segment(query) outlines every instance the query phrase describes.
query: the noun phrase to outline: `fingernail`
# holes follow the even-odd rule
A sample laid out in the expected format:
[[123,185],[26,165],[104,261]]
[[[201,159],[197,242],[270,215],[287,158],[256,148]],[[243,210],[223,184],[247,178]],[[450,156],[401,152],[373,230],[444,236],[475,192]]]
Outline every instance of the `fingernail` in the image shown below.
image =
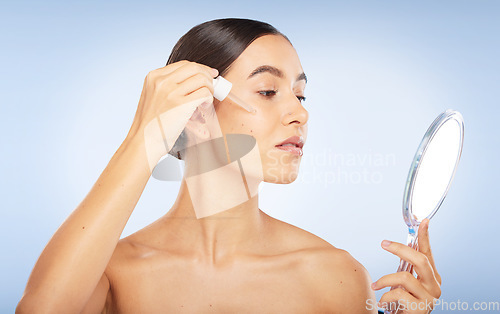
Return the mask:
[[386,248],[392,243],[391,241],[387,240],[383,240],[382,242],[382,246]]
[[219,73],[217,69],[213,68],[211,70],[212,74],[214,77],[218,75],[218,73]]
[[374,291],[376,288],[376,282],[374,282],[371,284],[371,287]]

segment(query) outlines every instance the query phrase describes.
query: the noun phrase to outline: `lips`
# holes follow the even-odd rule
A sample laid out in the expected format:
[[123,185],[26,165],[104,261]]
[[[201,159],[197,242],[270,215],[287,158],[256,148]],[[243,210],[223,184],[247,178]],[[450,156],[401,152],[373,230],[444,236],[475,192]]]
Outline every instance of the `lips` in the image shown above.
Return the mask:
[[302,138],[302,137],[297,136],[293,136],[288,138],[282,142],[276,145],[275,147],[281,150],[283,150],[291,153],[297,155],[302,156],[303,154],[302,147],[303,149],[304,142]]

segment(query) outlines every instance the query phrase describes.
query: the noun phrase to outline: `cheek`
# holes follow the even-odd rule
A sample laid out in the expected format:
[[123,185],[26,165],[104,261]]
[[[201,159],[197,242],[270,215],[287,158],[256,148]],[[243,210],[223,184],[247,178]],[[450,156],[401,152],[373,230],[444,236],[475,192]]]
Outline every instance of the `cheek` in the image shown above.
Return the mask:
[[223,134],[245,134],[252,135],[259,142],[272,134],[272,124],[268,121],[263,121],[265,120],[262,114],[258,112],[256,114],[252,114],[245,112],[240,109],[233,110],[233,109],[218,108],[218,110],[216,111],[220,126]]
[[279,139],[276,134],[279,127],[279,118],[271,118],[275,116],[269,112],[258,111],[254,114],[247,113],[238,108],[235,109],[222,106],[227,104],[223,104],[216,110],[222,133],[225,134],[245,134],[250,135],[256,139],[259,149],[261,157],[261,161],[264,166],[270,162],[269,159],[274,160],[274,156],[269,156],[273,154],[274,145]]

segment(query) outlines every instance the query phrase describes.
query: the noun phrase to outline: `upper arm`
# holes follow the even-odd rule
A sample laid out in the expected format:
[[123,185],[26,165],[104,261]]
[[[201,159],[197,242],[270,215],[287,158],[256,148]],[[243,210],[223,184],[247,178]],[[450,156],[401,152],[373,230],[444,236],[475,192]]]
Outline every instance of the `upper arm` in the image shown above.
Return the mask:
[[370,287],[372,282],[369,274],[365,267],[350,255],[349,253],[345,252],[345,259],[346,261],[344,270],[345,278],[348,283],[341,293],[345,300],[352,300],[352,302],[344,302],[341,307],[343,312],[350,313],[378,313],[377,304],[374,291]]
[[96,287],[94,291],[81,313],[87,314],[88,313],[106,313],[106,308],[105,308],[107,296],[110,289],[110,284],[108,278],[104,272]]
[[320,295],[321,302],[327,310],[342,313],[377,313],[376,299],[374,292],[371,288],[371,279],[366,269],[346,251],[333,248],[321,254],[315,258],[313,263],[315,269],[311,270],[316,274],[313,276],[315,288],[319,297]]

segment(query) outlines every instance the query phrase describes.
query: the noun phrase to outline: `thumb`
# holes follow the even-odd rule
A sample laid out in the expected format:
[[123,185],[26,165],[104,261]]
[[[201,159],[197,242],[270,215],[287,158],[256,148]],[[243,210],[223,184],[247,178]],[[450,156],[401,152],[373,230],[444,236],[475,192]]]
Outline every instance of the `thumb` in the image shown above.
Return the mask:
[[437,272],[430,244],[428,228],[429,226],[429,219],[425,218],[422,222],[419,227],[418,238],[419,251],[425,255],[426,255],[433,269],[435,274],[437,274]]
[[431,252],[429,237],[428,228],[429,224],[429,220],[430,219],[426,218],[420,223],[418,231],[418,241],[419,251],[428,256]]

